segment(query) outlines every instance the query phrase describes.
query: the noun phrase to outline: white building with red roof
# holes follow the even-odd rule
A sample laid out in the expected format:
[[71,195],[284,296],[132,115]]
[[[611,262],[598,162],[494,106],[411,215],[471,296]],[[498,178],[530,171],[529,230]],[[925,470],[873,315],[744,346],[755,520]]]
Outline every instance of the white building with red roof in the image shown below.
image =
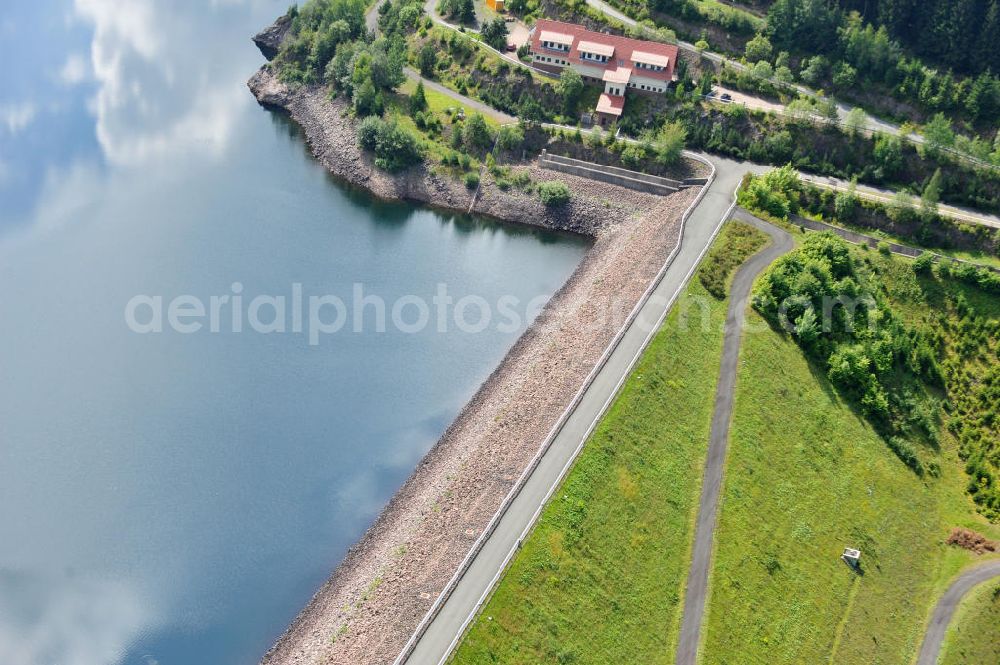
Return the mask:
[[602,125],[621,116],[624,106],[626,89],[652,93],[664,93],[673,80],[678,51],[677,46],[590,31],[578,25],[540,18],[533,29],[531,36],[531,49],[533,64],[542,69],[556,73],[567,67],[572,67],[589,83],[603,83],[605,88],[599,99],[596,110]]

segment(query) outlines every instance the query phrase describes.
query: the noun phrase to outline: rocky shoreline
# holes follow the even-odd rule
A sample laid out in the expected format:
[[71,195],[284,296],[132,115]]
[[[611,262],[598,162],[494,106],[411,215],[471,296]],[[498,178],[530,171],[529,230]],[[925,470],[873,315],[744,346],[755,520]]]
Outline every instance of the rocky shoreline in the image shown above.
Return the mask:
[[[678,242],[681,216],[698,194],[693,188],[663,198],[543,169],[526,165],[534,180],[561,179],[573,190],[572,202],[558,209],[547,208],[536,196],[496,187],[487,174],[473,211],[505,221],[585,234],[595,243],[574,273],[482,386],[318,592],[262,660],[265,665],[336,663],[343,664],[391,663],[461,563],[543,441]],[[395,176],[380,172],[356,144],[356,121],[347,114],[347,106],[316,87],[287,88],[266,65],[251,78],[248,85],[261,104],[287,112],[302,128],[313,154],[332,174],[381,198],[412,201],[465,213],[473,194],[460,182],[419,165]]]

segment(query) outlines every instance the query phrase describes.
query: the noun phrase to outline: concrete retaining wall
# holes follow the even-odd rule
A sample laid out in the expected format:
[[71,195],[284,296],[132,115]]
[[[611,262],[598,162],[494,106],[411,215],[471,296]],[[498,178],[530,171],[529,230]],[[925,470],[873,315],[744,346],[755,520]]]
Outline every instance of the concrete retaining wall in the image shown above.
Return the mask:
[[677,191],[685,185],[678,181],[611,166],[602,165],[583,161],[557,155],[550,155],[544,149],[539,157],[539,165],[544,168],[613,184],[648,193],[659,195],[667,195]]

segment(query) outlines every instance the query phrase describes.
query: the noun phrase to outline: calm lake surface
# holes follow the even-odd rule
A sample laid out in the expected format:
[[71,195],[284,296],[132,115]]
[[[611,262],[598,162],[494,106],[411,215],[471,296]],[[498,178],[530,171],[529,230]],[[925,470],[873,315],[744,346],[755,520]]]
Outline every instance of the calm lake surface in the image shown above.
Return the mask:
[[244,82],[263,61],[248,38],[287,8],[288,1],[16,0],[0,5],[0,308],[0,662],[4,665],[237,665],[257,663],[528,324],[474,333],[432,325],[417,333],[375,330],[373,309],[334,333],[310,344],[307,332],[263,333],[229,324],[184,335],[165,324],[163,333],[136,333],[126,324],[126,306],[135,295],[162,296],[164,305],[181,294],[206,303],[215,295],[269,295],[289,298],[298,283],[305,297],[330,294],[350,304],[355,284],[391,304],[407,294],[429,301],[443,283],[454,300],[473,294],[492,304],[507,294],[522,303],[558,290],[589,246],[581,240],[381,203],[335,184],[308,155],[293,126],[257,106]]

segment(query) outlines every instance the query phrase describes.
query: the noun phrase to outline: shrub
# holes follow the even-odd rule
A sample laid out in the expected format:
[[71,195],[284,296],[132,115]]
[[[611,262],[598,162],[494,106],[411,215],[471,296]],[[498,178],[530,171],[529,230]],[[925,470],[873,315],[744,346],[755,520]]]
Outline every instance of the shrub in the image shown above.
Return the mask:
[[529,172],[522,170],[520,170],[513,173],[511,177],[511,182],[514,186],[525,190],[529,188],[532,182]]
[[437,50],[432,42],[428,41],[421,48],[418,55],[418,65],[421,75],[427,77],[431,77],[434,73],[437,62]]
[[789,214],[797,211],[800,185],[796,172],[789,165],[778,169],[773,170],[760,176],[749,176],[747,182],[740,190],[738,194],[738,199],[741,205],[750,209],[765,212],[779,219],[787,219]]
[[925,251],[920,254],[914,261],[912,265],[914,271],[918,274],[929,275],[932,271],[934,260],[933,254]]
[[490,148],[493,142],[493,135],[488,126],[482,114],[477,112],[472,114],[465,122],[463,133],[463,140],[466,147],[470,150],[484,150]]
[[854,218],[858,202],[856,195],[854,193],[852,183],[851,191],[845,192],[838,192],[835,197],[834,209],[837,219],[845,223],[850,223]]
[[571,199],[571,192],[567,185],[561,181],[554,180],[540,183],[538,187],[539,196],[543,203],[548,206],[558,206],[566,204]]
[[492,21],[488,22],[482,27],[481,34],[484,41],[490,46],[498,50],[503,50],[506,46],[508,34],[508,30],[506,22],[503,17],[497,17]]
[[725,299],[729,277],[746,259],[766,243],[765,235],[753,227],[739,222],[729,222],[723,231],[725,242],[715,244],[698,269],[699,279],[708,292],[717,299]]
[[373,151],[376,149],[379,132],[385,123],[382,119],[376,116],[368,116],[363,119],[358,130],[358,138],[360,147],[366,150]]
[[411,96],[409,106],[410,106],[411,114],[416,114],[427,109],[428,106],[426,98],[425,91],[422,81],[419,81],[413,95]]
[[376,157],[375,161],[376,167],[389,171],[397,171],[420,161],[422,157],[422,150],[417,137],[408,130],[400,126],[394,121],[386,121],[373,115],[363,119],[358,131],[358,142],[362,148],[374,152]]
[[524,129],[519,125],[506,125],[500,128],[497,140],[497,145],[503,150],[512,150],[521,146],[524,141]]
[[657,161],[665,165],[676,163],[679,159],[684,148],[687,133],[683,124],[679,121],[664,124],[657,134],[653,143],[656,151]]
[[885,256],[889,256],[891,253],[891,248],[889,243],[885,241],[880,241],[877,245],[877,249],[879,253]]

